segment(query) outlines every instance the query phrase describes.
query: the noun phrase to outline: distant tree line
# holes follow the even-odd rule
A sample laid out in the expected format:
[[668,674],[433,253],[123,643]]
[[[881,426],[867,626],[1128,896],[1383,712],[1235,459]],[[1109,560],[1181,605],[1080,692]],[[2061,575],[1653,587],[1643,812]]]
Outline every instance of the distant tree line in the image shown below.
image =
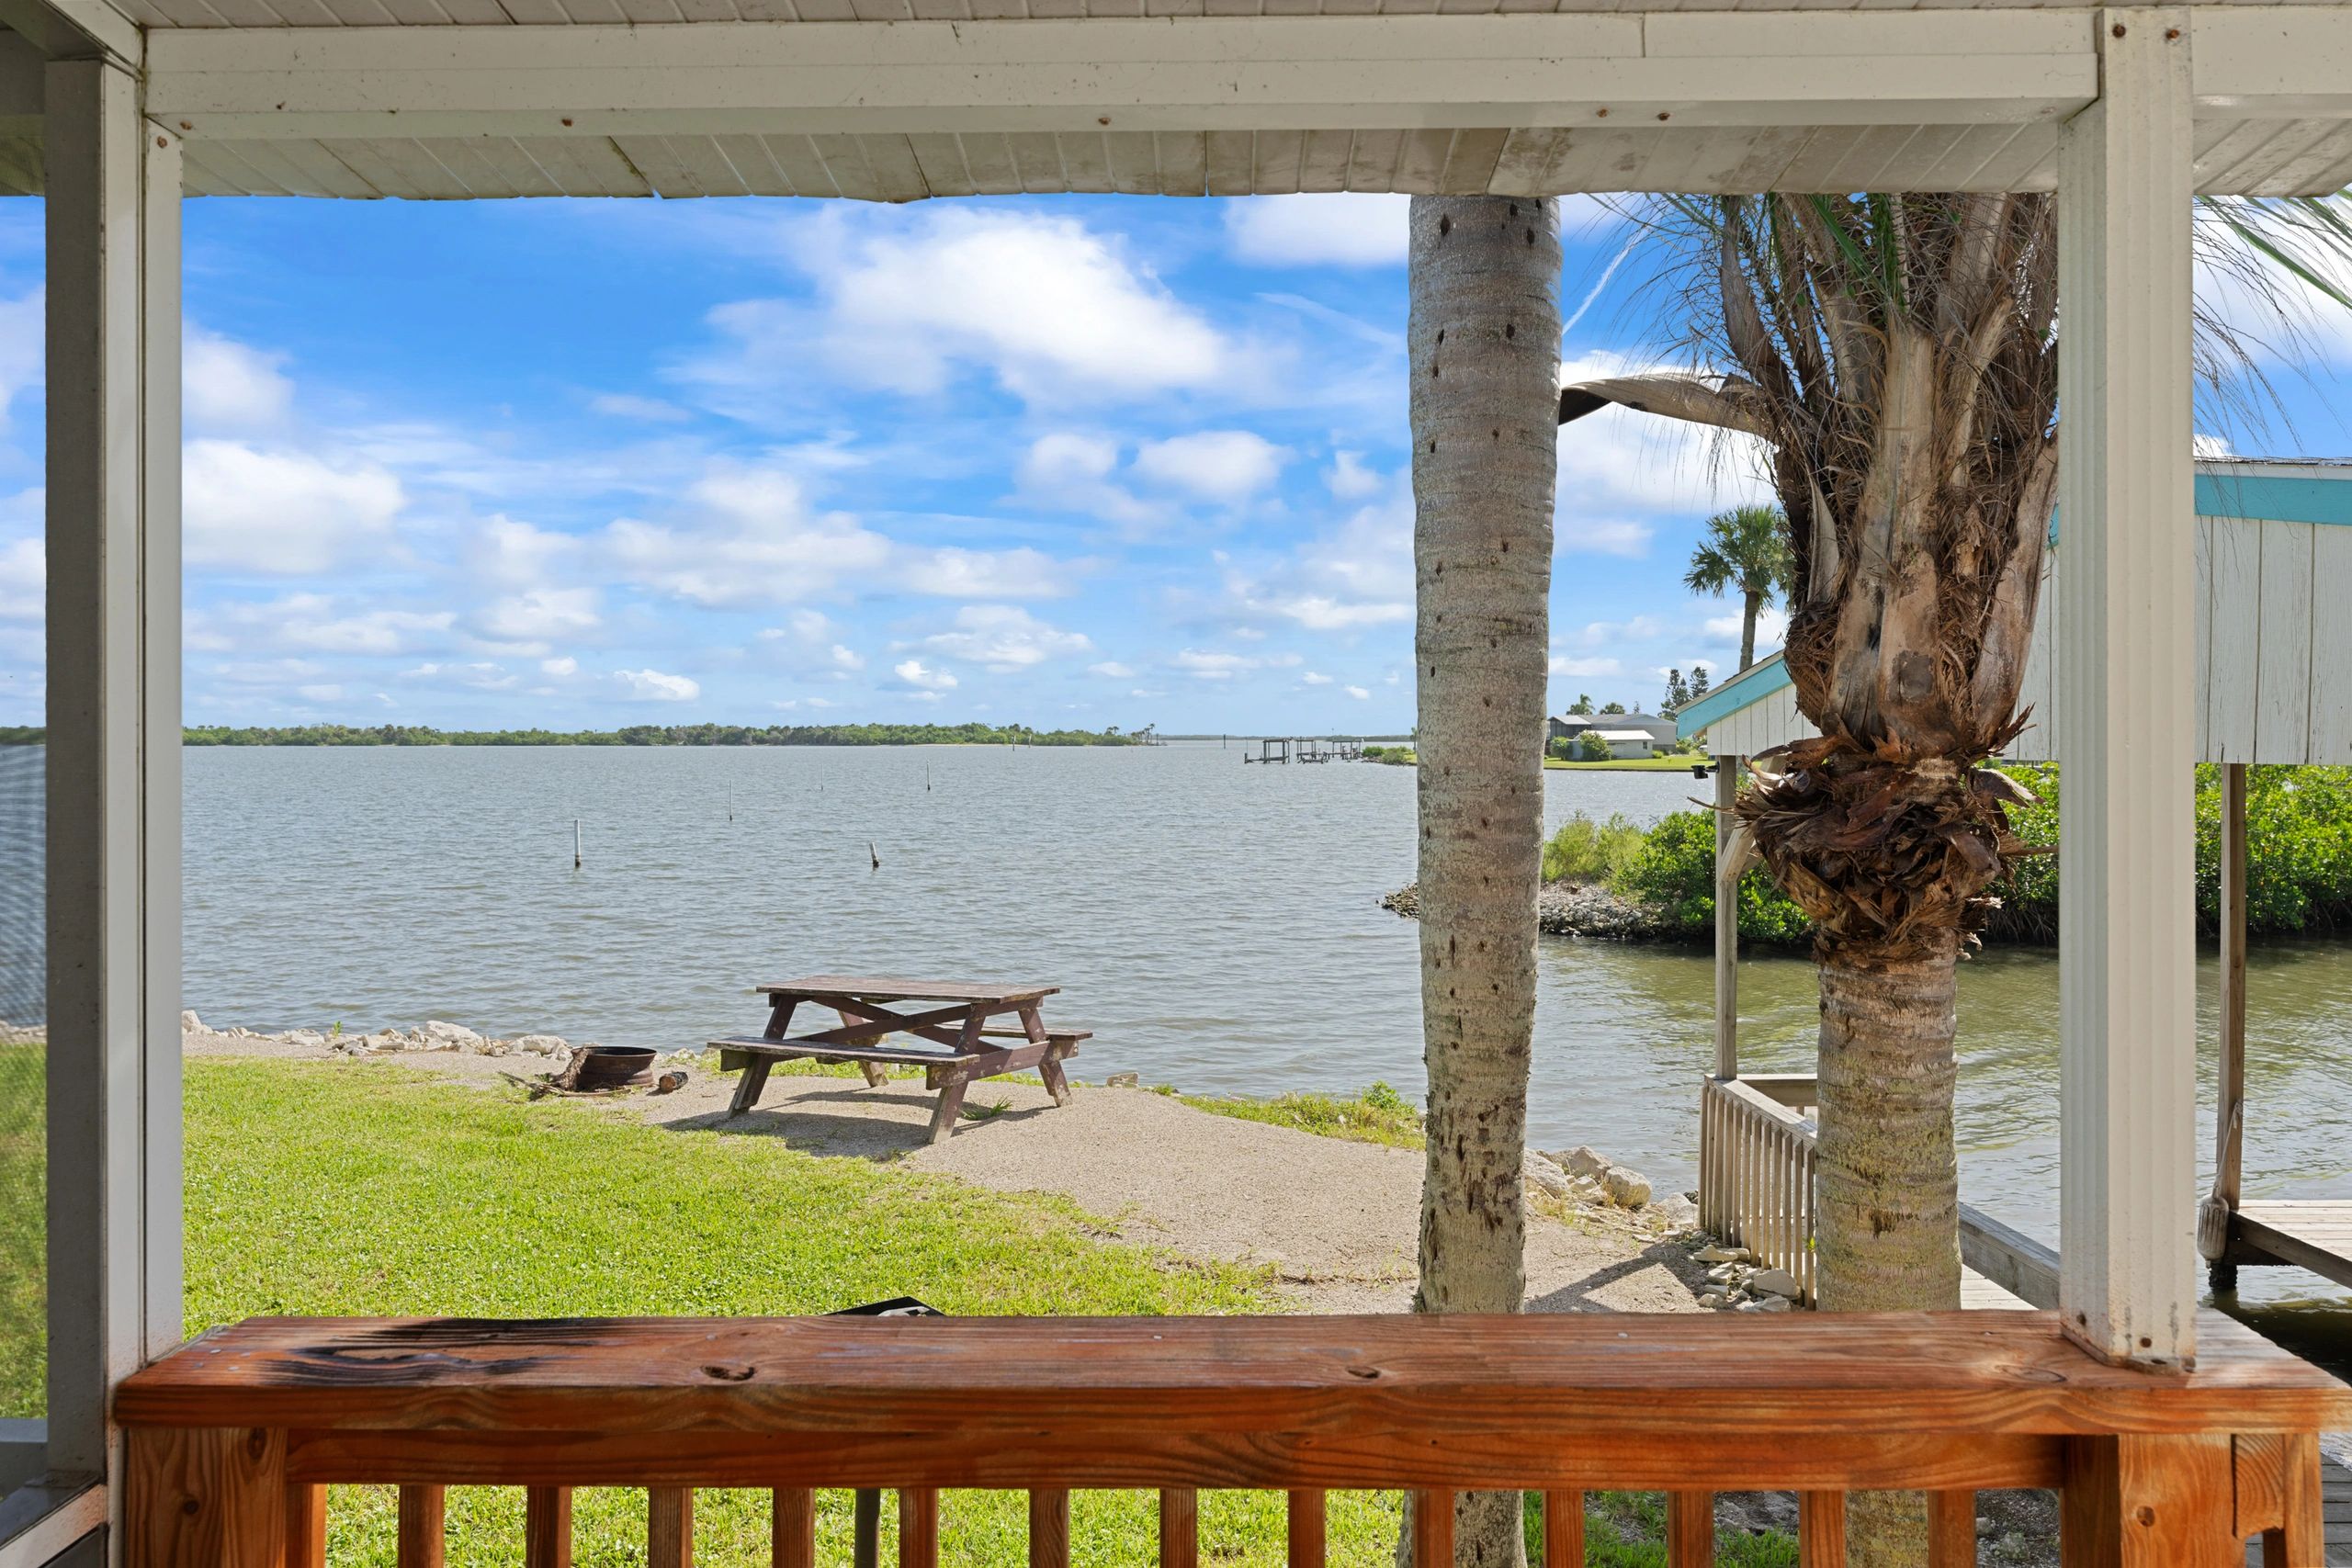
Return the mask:
[[[1019,726],[965,725],[862,724],[765,727],[735,725],[631,726],[610,731],[560,731],[542,729],[447,731],[419,726],[188,727],[184,732],[185,745],[193,746],[857,746],[931,744],[1013,744],[1041,746],[1130,745],[1139,742],[1113,726],[1101,731],[1062,729],[1047,731]],[[33,744],[43,739],[40,728],[0,727],[0,744]]]

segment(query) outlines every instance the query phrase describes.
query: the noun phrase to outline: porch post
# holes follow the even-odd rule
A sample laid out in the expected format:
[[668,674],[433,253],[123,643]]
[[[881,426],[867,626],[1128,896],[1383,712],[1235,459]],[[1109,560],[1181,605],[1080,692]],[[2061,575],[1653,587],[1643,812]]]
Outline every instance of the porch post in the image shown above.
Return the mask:
[[1714,757],[1715,853],[1714,966],[1713,1020],[1715,1050],[1714,1077],[1726,1080],[1738,1077],[1737,966],[1737,883],[1727,860],[1734,822],[1732,812],[1738,786],[1738,771],[1742,758],[1720,753]]
[[2066,888],[2061,913],[2062,1111],[2060,1310],[2066,1331],[2096,1355],[2154,1369],[2180,1369],[2193,1362],[2195,1117],[2191,370],[2191,160],[2188,17],[2183,9],[2111,8],[2095,14],[2103,62],[2101,97],[2062,129],[2059,155],[2062,455],[2057,668],[2065,785],[2061,796]]
[[119,60],[51,62],[44,76],[47,257],[47,669],[49,1050],[50,1468],[53,1473],[120,1476],[106,1410],[116,1382],[181,1338],[179,1015],[179,139],[141,122],[135,73]]

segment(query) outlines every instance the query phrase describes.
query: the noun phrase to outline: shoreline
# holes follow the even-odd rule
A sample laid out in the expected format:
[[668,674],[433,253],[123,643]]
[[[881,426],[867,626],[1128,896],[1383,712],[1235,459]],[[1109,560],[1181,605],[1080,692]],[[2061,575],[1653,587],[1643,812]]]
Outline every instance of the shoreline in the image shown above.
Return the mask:
[[[801,1152],[935,1173],[1001,1191],[1057,1193],[1103,1220],[1105,1235],[1182,1256],[1269,1268],[1291,1309],[1320,1313],[1408,1311],[1417,1276],[1421,1150],[1197,1104],[1176,1093],[1074,1078],[1070,1104],[1057,1108],[1040,1085],[1013,1077],[978,1081],[956,1134],[935,1145],[925,1136],[933,1098],[917,1075],[870,1087],[848,1069],[780,1063],[757,1109],[738,1118],[728,1113],[735,1080],[701,1050],[659,1055],[653,1071],[682,1073],[680,1088],[565,1095],[553,1100],[574,1113],[621,1115],[684,1134],[780,1139]],[[1530,1149],[1526,1159],[1528,1311],[1699,1312],[1734,1304],[1711,1302],[1695,1205],[1681,1192],[1656,1193],[1642,1176],[1582,1148],[1553,1156]],[[442,1021],[362,1034],[212,1027],[186,1012],[183,1044],[187,1056],[330,1064],[363,1072],[380,1062],[490,1092],[511,1092],[561,1069],[574,1046],[552,1034],[494,1039]],[[1281,1099],[1245,1102],[1253,1111],[1279,1107]]]

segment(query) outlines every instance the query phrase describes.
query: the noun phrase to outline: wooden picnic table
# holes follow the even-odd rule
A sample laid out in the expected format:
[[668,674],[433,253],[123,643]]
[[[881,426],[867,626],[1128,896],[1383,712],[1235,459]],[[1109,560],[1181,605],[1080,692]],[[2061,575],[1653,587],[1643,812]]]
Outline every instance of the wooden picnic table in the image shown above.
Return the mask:
[[[885,1083],[888,1065],[917,1065],[925,1067],[927,1088],[939,1091],[928,1138],[935,1145],[954,1132],[970,1082],[1035,1068],[1057,1106],[1068,1104],[1069,1088],[1061,1064],[1091,1032],[1046,1028],[1040,1004],[1059,987],[822,975],[753,987],[768,998],[771,1014],[763,1034],[715,1039],[722,1070],[742,1069],[729,1115],[741,1115],[756,1105],[775,1062],[796,1059],[856,1062],[871,1087]],[[797,1037],[787,1033],[796,1011],[804,1003],[831,1010],[841,1019],[838,1026]],[[931,1044],[886,1044],[891,1034],[904,1034]],[[989,1021],[1010,1014],[1017,1018],[1017,1027],[989,1027]],[[892,1004],[936,1003],[911,1012],[892,1010]]]

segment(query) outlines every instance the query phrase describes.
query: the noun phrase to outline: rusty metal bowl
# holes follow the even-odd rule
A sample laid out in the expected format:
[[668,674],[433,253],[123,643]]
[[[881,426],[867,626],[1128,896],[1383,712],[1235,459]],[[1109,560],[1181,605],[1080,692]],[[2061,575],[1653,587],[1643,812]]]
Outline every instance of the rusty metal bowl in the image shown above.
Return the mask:
[[649,1048],[592,1044],[579,1047],[573,1066],[572,1087],[582,1091],[620,1087],[650,1068],[657,1054]]

